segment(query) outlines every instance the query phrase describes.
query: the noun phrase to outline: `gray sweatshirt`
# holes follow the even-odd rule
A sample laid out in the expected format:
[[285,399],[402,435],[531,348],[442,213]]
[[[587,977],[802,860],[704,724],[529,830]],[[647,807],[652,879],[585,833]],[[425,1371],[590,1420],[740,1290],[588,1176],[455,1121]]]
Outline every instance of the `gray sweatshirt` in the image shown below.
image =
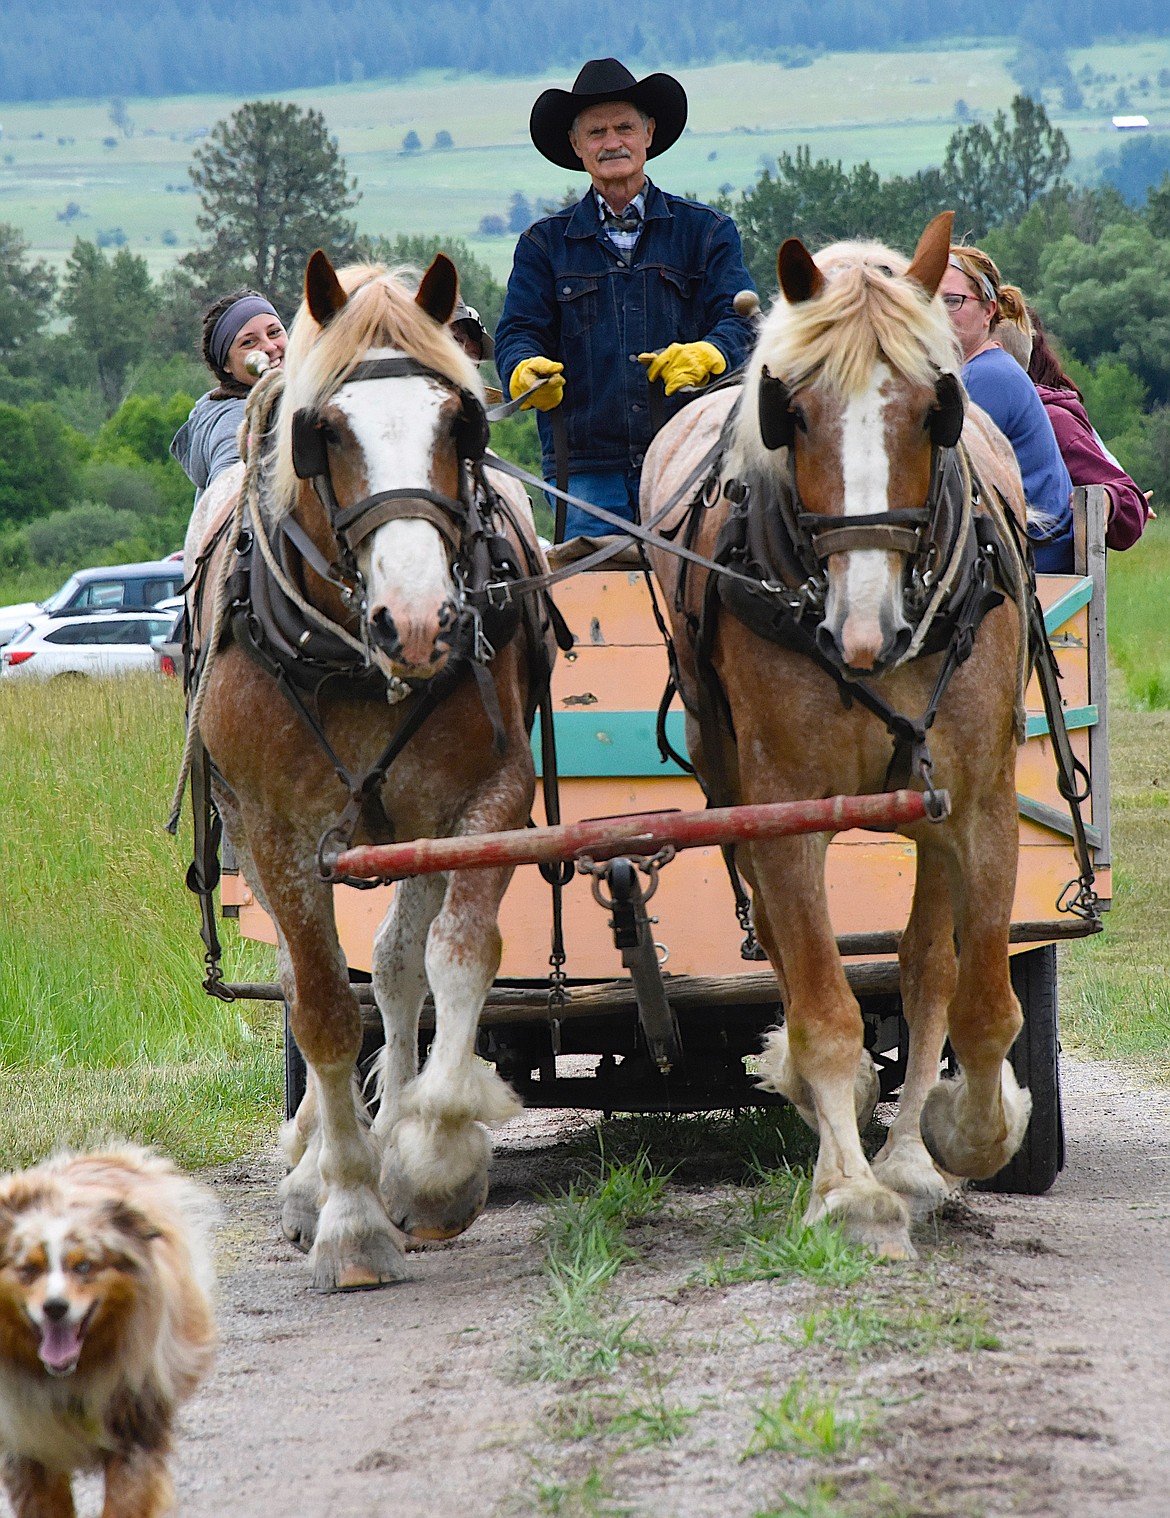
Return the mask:
[[170,452],[196,487],[196,501],[218,473],[236,463],[240,457],[237,438],[244,416],[246,403],[244,398],[213,399],[209,391],[197,401],[171,443]]

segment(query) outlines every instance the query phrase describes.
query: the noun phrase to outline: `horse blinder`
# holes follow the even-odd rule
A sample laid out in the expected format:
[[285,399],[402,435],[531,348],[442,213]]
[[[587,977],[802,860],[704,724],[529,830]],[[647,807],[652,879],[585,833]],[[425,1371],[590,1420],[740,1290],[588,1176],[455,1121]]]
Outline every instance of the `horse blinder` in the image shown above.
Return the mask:
[[303,408],[296,411],[293,418],[291,432],[293,468],[296,476],[301,479],[313,479],[329,473],[328,455],[324,427],[317,414],[312,410]]
[[965,417],[964,395],[958,377],[951,373],[941,373],[938,378],[935,387],[935,402],[928,414],[927,425],[933,445],[939,448],[953,448],[960,441]]
[[758,414],[761,437],[765,447],[770,451],[793,447],[798,419],[792,405],[791,391],[783,380],[771,375],[766,367],[762,369],[758,392]]
[[458,457],[474,464],[482,459],[489,443],[490,429],[485,410],[475,395],[468,391],[460,391],[461,409],[454,425],[453,438]]

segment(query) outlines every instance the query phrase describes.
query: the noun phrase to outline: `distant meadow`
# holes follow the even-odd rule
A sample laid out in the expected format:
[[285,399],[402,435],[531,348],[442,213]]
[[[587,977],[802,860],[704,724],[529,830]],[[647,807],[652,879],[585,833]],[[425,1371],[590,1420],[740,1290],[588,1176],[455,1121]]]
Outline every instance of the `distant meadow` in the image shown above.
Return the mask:
[[[691,101],[688,130],[652,172],[665,187],[704,198],[749,188],[776,154],[808,142],[814,154],[853,164],[867,159],[882,176],[938,165],[955,124],[1006,110],[1019,87],[1008,70],[1017,45],[1008,39],[995,45],[810,55],[801,68],[774,63],[730,62],[677,70]],[[363,196],[354,216],[368,234],[436,233],[465,239],[499,277],[509,272],[514,236],[480,236],[484,216],[507,216],[511,195],[556,201],[585,182],[542,160],[527,137],[528,112],[541,88],[570,84],[572,72],[520,79],[432,72],[402,80],[281,91],[280,97],[323,112]],[[60,266],[77,236],[132,248],[158,273],[195,244],[198,203],[186,174],[192,149],[244,96],[191,95],[123,100],[125,130],[113,123],[110,102],[6,103],[0,110],[0,218],[20,226],[35,253]],[[1069,67],[1076,74],[1087,62],[1104,83],[1085,92],[1083,109],[1066,111],[1057,97],[1046,101],[1051,118],[1070,137],[1074,173],[1090,171],[1100,151],[1117,148],[1118,136],[1110,124],[1118,90],[1126,89],[1155,126],[1170,130],[1170,94],[1157,87],[1157,76],[1170,62],[1170,43],[1157,39],[1069,51]],[[403,150],[411,131],[419,141],[418,151]],[[453,146],[434,146],[446,132]]]

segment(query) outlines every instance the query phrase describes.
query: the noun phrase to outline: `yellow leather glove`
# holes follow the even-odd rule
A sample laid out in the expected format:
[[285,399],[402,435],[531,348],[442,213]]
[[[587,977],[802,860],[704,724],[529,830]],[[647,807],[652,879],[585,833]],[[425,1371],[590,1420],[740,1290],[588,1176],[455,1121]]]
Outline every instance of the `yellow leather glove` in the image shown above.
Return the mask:
[[648,366],[647,376],[650,381],[662,378],[665,385],[665,394],[670,395],[685,386],[699,386],[706,383],[711,376],[723,373],[727,366],[725,358],[713,344],[703,341],[684,344],[674,342],[658,353],[647,352],[638,355],[640,361]]
[[547,412],[561,403],[564,387],[563,364],[538,355],[522,361],[512,373],[509,385],[510,395],[514,400],[542,379],[549,377],[549,382],[522,404],[521,410],[535,408]]

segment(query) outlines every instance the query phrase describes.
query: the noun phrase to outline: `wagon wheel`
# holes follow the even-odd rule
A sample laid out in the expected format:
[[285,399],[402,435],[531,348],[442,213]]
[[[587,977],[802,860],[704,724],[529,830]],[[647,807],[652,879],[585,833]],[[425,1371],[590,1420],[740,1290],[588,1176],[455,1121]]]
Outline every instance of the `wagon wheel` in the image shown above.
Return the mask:
[[1011,1161],[994,1176],[975,1185],[982,1190],[1039,1196],[1050,1188],[1064,1164],[1064,1137],[1059,1078],[1059,1047],[1057,1023],[1057,969],[1055,945],[1048,945],[1011,957],[1012,983],[1024,1015],[1024,1025],[1009,1055],[1019,1084],[1030,1088],[1033,1106],[1031,1118],[1021,1147]]

